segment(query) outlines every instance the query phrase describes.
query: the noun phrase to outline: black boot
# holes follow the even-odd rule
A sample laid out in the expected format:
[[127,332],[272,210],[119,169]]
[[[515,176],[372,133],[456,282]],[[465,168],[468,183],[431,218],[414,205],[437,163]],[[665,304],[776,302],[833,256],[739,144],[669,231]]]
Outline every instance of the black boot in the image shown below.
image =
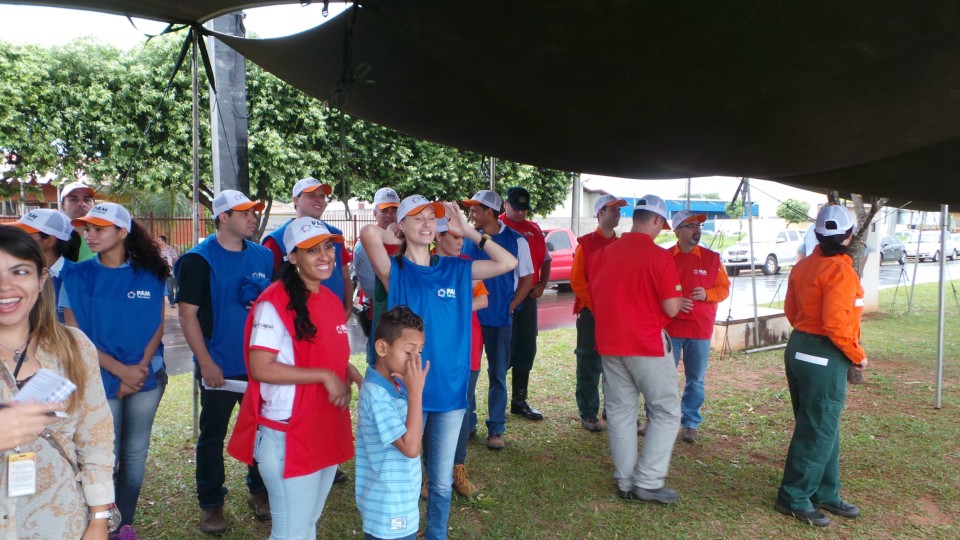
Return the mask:
[[542,412],[531,407],[527,402],[529,372],[513,370],[512,389],[511,413],[521,416],[529,420],[538,421],[543,419]]

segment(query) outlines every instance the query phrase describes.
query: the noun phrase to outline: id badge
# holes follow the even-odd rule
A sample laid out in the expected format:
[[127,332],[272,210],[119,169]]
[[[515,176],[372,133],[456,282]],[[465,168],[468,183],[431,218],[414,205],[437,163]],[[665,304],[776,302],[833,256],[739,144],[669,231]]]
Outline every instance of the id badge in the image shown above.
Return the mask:
[[36,494],[36,488],[37,471],[36,466],[36,454],[33,452],[17,453],[9,455],[8,460],[8,497],[15,497]]

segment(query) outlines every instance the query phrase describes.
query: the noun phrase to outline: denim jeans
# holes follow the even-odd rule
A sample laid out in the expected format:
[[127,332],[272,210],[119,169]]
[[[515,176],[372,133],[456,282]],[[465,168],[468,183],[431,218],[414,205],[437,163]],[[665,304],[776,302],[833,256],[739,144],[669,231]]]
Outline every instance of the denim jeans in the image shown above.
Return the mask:
[[447,536],[447,530],[452,494],[454,457],[463,422],[465,408],[447,412],[424,412],[424,420],[426,435],[423,442],[425,447],[425,462],[428,478],[428,495],[426,519],[426,540],[444,540]]
[[[615,471],[614,476],[620,490],[627,491],[634,487],[657,489],[663,486],[667,475],[680,422],[680,406],[676,380],[676,367],[672,361],[671,341],[664,337],[665,354],[661,357],[617,356],[602,355],[604,374],[604,393],[607,413],[609,446]],[[642,454],[638,455],[637,419],[638,413],[638,400],[641,393],[649,409],[649,423],[643,445]]]
[[[196,480],[198,501],[200,508],[208,508],[223,506],[228,489],[224,486],[225,476],[223,449],[228,427],[234,409],[242,400],[243,394],[233,392],[214,390],[207,390],[201,387],[200,396],[199,432],[196,449]],[[246,485],[251,494],[266,489],[256,465],[248,467]],[[246,377],[232,377],[230,378],[246,380]],[[199,380],[199,368],[196,373]]]
[[[382,539],[364,532],[364,540],[384,540]],[[417,534],[415,533],[408,536],[393,540],[416,540]]]
[[133,523],[145,472],[145,465],[150,442],[153,422],[167,383],[166,371],[156,373],[157,387],[149,391],[143,391],[118,399],[109,399],[108,404],[112,414],[115,439],[115,458],[116,470],[114,479],[116,504],[121,514],[121,525],[129,525]]
[[507,400],[506,377],[510,362],[512,326],[498,327],[485,326],[481,326],[488,365],[489,388],[488,393],[488,419],[486,423],[488,430],[488,435],[502,435],[505,430],[505,420]]
[[312,540],[316,538],[316,525],[321,515],[337,470],[336,464],[307,475],[288,478],[283,478],[286,449],[286,433],[259,425],[254,447],[254,456],[267,489],[271,512],[271,540]]
[[464,464],[466,459],[467,447],[470,431],[475,430],[477,422],[476,407],[476,399],[475,392],[479,374],[479,370],[474,370],[470,372],[470,378],[468,390],[468,408],[464,415],[454,458],[454,464]]
[[710,347],[710,339],[672,338],[673,352],[675,366],[679,365],[682,353],[685,377],[685,383],[681,403],[681,427],[687,427],[698,428],[703,421],[700,410],[705,398],[704,378],[707,370]]

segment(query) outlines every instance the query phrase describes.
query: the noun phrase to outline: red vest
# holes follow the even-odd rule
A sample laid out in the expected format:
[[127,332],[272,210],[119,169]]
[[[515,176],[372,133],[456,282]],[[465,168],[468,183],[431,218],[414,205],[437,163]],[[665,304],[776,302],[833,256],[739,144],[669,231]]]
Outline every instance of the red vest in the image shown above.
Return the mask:
[[532,275],[533,284],[538,283],[542,264],[545,258],[547,250],[544,235],[539,225],[527,219],[520,222],[516,222],[506,218],[506,214],[501,214],[499,219],[510,228],[519,233],[525,238],[528,244],[533,267],[534,271]]
[[[699,248],[700,255],[678,252],[673,254],[683,290],[683,296],[688,298],[693,288],[698,287],[709,289],[715,285],[720,265],[719,255],[715,252],[707,249]],[[711,339],[713,331],[717,309],[717,303],[700,301],[694,301],[694,309],[689,313],[680,312],[665,328],[670,337],[701,339]]]
[[[244,463],[253,464],[253,448],[258,424],[286,431],[286,450],[283,477],[289,478],[307,475],[327,467],[345,462],[355,456],[350,413],[331,404],[325,387],[320,383],[296,385],[295,398],[291,418],[288,424],[277,423],[260,417],[261,402],[260,383],[251,376],[227,450],[230,455]],[[276,307],[287,330],[293,338],[295,366],[306,368],[322,368],[331,370],[345,382],[349,355],[349,345],[342,303],[333,293],[323,287],[309,298],[307,305],[318,332],[313,341],[297,340],[293,322],[295,314],[286,308],[289,298],[282,282],[278,281],[266,289],[254,304],[268,301]],[[244,334],[244,343],[249,343],[255,310],[255,306],[248,317]],[[244,347],[245,361],[249,372],[249,347]]]
[[[617,235],[608,238],[599,233],[596,230],[578,238],[578,245],[580,248],[580,254],[583,258],[583,269],[589,283],[588,269],[590,264],[590,258],[594,252],[610,244],[619,239]],[[575,297],[573,312],[578,314],[586,305],[580,297]]]

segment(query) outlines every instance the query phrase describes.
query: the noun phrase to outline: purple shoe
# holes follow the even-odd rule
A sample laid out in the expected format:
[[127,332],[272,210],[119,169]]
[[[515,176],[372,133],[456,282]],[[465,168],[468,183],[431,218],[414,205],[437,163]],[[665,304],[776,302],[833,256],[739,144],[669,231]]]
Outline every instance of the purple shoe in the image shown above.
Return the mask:
[[115,532],[110,534],[109,539],[112,540],[139,540],[135,527],[134,529],[131,525],[123,525],[119,530]]

